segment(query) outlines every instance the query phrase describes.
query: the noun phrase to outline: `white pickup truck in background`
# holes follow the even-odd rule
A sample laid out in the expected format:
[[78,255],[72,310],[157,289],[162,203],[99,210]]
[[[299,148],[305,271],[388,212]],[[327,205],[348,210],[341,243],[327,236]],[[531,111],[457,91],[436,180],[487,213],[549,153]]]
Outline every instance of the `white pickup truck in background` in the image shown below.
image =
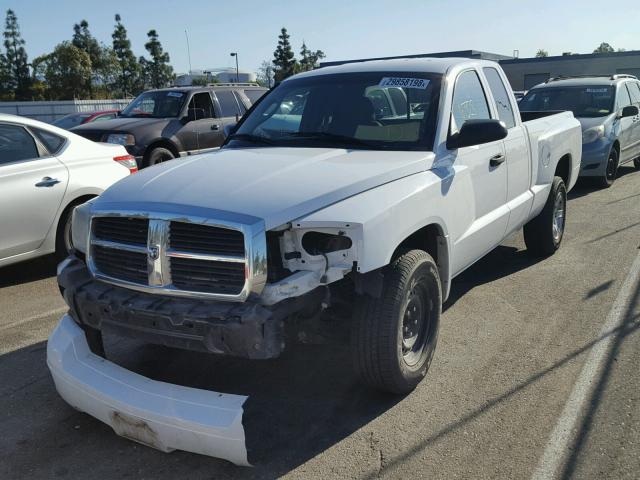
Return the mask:
[[476,60],[436,58],[363,62],[319,69],[291,77],[267,94],[245,116],[220,151],[149,168],[116,184],[99,198],[76,209],[73,221],[73,242],[77,252],[60,265],[58,281],[70,310],[50,337],[47,360],[60,394],[71,404],[111,425],[118,433],[165,450],[182,449],[225,458],[239,464],[247,464],[241,420],[244,397],[202,391],[151,381],[103,359],[102,332],[111,332],[169,346],[258,359],[276,357],[296,336],[297,328],[337,305],[351,305],[353,316],[344,320],[344,328],[350,328],[355,369],[368,386],[401,394],[410,392],[426,374],[435,349],[442,305],[448,296],[452,279],[523,226],[527,248],[535,255],[551,255],[561,244],[565,224],[566,196],[578,177],[581,154],[581,128],[571,113],[527,113],[523,119],[502,70],[496,63]]

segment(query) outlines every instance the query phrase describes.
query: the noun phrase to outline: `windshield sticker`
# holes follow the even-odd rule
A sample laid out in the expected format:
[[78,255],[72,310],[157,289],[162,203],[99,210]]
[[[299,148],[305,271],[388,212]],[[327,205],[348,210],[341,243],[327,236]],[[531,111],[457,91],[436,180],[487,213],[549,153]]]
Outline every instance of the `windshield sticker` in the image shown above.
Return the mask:
[[586,91],[586,93],[606,93],[610,90],[607,88],[587,88]]
[[181,92],[169,92],[168,91],[167,96],[172,97],[178,97],[178,98],[183,96],[183,93]]
[[385,77],[380,80],[379,87],[398,87],[418,89],[426,89],[429,83],[429,80],[418,78],[392,77]]

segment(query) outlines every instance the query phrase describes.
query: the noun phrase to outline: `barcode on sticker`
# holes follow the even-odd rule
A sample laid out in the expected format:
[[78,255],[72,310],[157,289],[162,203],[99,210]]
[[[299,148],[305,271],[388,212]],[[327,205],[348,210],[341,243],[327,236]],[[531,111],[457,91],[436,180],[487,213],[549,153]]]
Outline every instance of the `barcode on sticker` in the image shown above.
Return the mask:
[[426,89],[429,83],[429,80],[419,78],[399,77],[385,77],[380,80],[379,87],[398,87],[420,89]]

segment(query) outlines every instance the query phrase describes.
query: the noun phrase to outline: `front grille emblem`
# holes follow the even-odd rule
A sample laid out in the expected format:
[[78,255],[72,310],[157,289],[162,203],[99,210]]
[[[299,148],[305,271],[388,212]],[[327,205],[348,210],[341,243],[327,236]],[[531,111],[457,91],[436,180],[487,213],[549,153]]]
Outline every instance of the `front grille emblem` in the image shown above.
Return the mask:
[[160,246],[156,245],[148,247],[148,255],[150,259],[155,261],[159,258],[160,252]]

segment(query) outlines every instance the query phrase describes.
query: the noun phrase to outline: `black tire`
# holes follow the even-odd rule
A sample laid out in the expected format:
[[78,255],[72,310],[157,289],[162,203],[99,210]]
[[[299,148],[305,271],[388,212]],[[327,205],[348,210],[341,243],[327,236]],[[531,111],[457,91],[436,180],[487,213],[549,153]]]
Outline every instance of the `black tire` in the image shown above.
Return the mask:
[[71,248],[73,247],[71,235],[71,225],[72,215],[74,208],[84,202],[76,202],[66,207],[66,208],[63,212],[58,223],[56,234],[56,249],[55,254],[58,260],[60,261],[69,256]]
[[[367,295],[360,296],[357,300],[351,337],[353,361],[356,372],[364,383],[374,388],[397,394],[410,393],[427,374],[436,346],[442,305],[441,282],[436,264],[430,255],[421,250],[411,250],[398,257],[384,271],[383,293],[380,298],[373,298]],[[415,331],[408,330],[409,324]]]
[[[560,246],[563,237],[566,221],[566,212],[567,198],[566,188],[562,178],[556,176],[553,180],[550,193],[543,209],[538,215],[524,226],[524,238],[526,246],[529,252],[535,256],[544,257],[552,255]],[[562,218],[561,225],[558,225],[559,219],[556,215],[559,207],[558,202],[562,208]],[[554,230],[554,220],[557,224]],[[555,231],[560,227],[558,232]]]
[[608,188],[612,186],[615,181],[619,164],[619,156],[617,150],[612,148],[609,155],[605,172],[605,174],[601,177],[598,180],[599,185],[604,188]]
[[634,158],[634,166],[636,170],[640,170],[640,158],[636,158],[635,160]]
[[146,161],[144,166],[152,166],[175,158],[172,152],[168,149],[161,147],[157,147],[152,150],[148,153]]

